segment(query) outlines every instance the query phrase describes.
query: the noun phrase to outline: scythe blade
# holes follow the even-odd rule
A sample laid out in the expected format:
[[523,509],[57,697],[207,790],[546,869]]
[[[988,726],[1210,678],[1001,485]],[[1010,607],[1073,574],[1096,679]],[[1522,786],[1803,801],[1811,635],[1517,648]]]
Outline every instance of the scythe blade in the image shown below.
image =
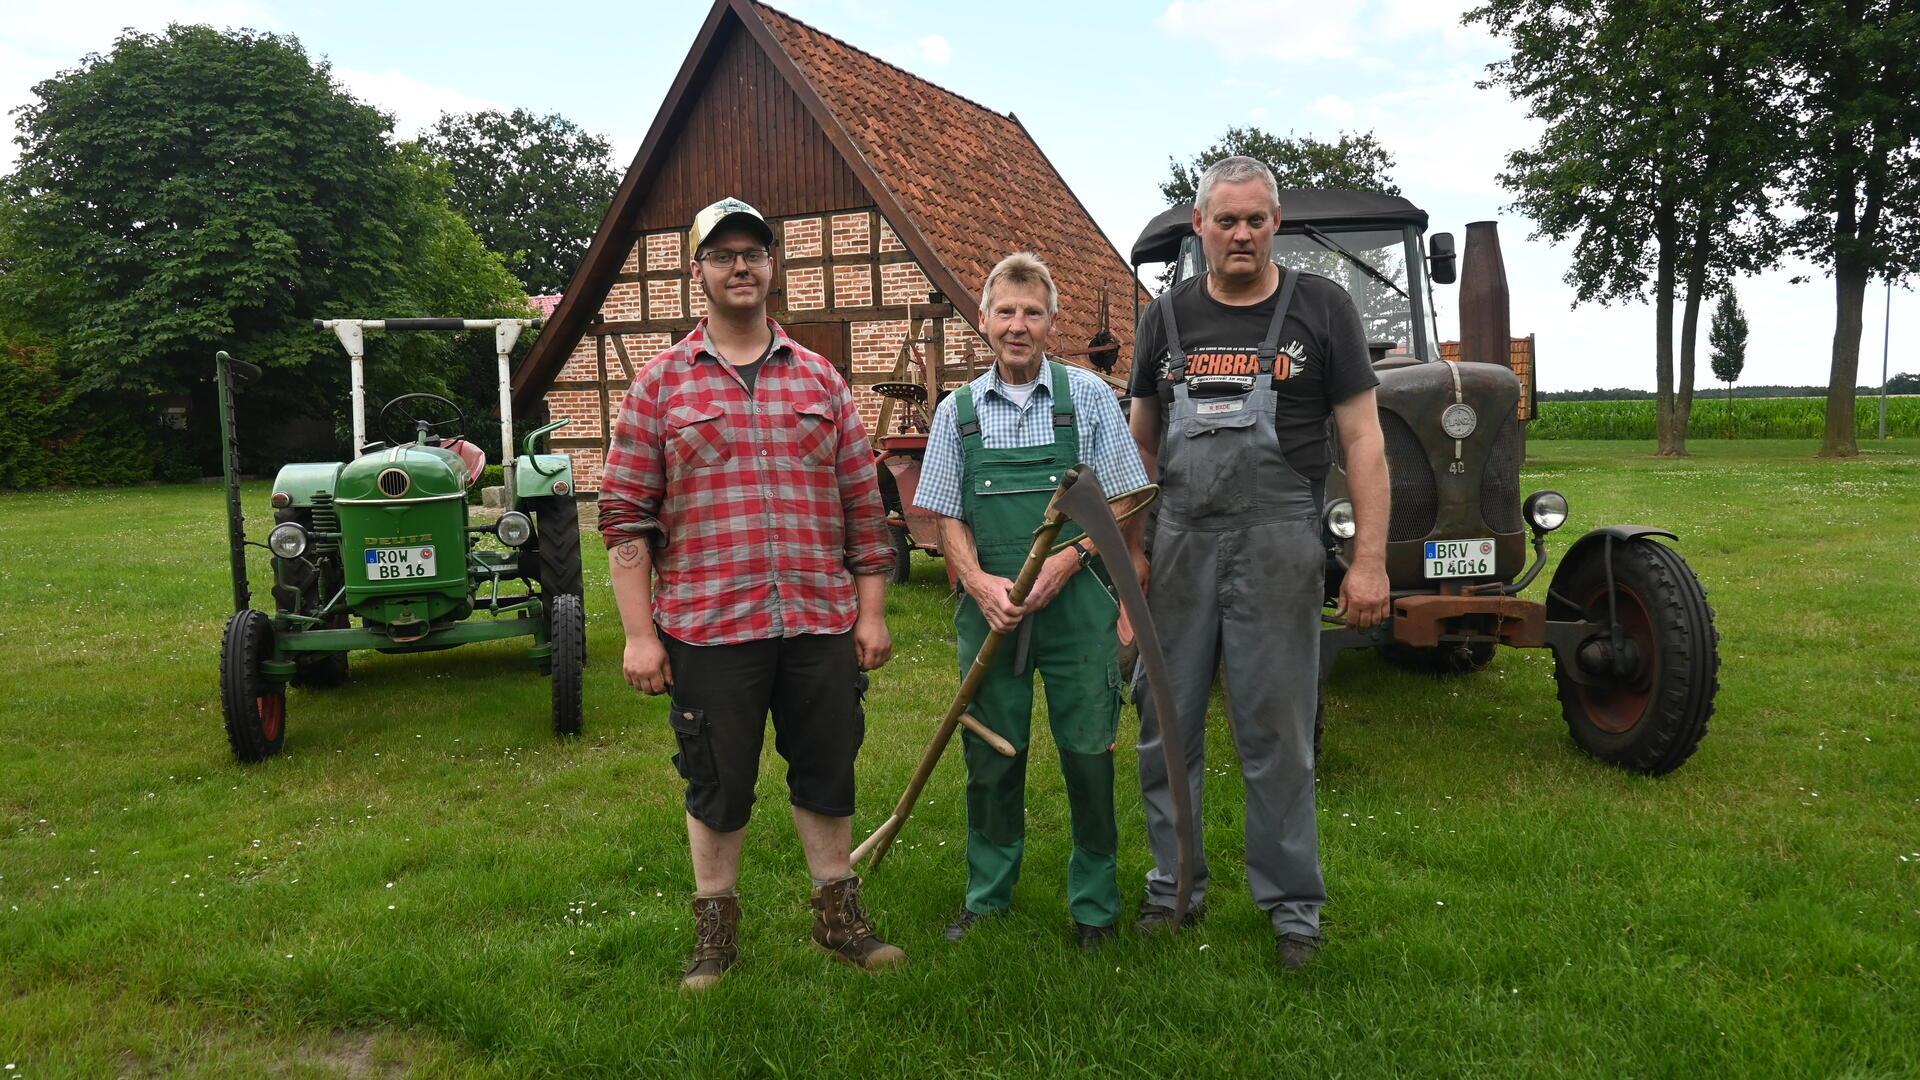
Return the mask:
[[1066,479],[1054,505],[1078,526],[1105,556],[1104,560],[1120,604],[1132,624],[1161,730],[1160,740],[1174,808],[1179,861],[1172,926],[1177,930],[1187,914],[1193,885],[1194,868],[1192,800],[1184,754],[1185,741],[1178,736],[1179,719],[1173,707],[1165,659],[1147,602],[1118,521],[1093,467],[1082,464]]

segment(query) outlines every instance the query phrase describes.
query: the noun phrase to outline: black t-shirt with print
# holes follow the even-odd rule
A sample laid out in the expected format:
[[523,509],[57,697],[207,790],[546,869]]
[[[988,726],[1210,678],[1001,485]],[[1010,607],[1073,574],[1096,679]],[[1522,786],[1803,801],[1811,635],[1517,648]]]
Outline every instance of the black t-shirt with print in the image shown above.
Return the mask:
[[[1276,430],[1288,463],[1304,477],[1317,482],[1327,473],[1326,421],[1335,404],[1376,385],[1360,317],[1346,290],[1323,276],[1301,272],[1280,334],[1276,359]],[[1280,289],[1260,303],[1244,306],[1226,305],[1209,295],[1203,275],[1178,283],[1169,290],[1188,363],[1186,376],[1190,395],[1199,398],[1241,393],[1253,387],[1259,348],[1267,336]],[[1173,395],[1168,347],[1158,302],[1143,309],[1137,331],[1130,397],[1159,396],[1163,419],[1170,414]]]

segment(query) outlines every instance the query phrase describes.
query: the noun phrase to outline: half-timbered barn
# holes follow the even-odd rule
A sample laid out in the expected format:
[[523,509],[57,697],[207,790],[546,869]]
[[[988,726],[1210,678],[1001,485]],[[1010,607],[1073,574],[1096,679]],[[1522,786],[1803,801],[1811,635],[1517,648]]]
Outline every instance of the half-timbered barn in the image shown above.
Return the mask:
[[[582,489],[596,489],[610,424],[636,369],[694,326],[705,298],[690,282],[686,232],[696,211],[726,194],[744,198],[770,219],[779,241],[771,311],[797,341],[831,359],[854,386],[869,430],[880,424],[883,400],[872,388],[895,379],[906,352],[907,381],[952,388],[991,362],[977,327],[977,295],[991,266],[1010,251],[1033,250],[1049,263],[1062,296],[1053,350],[1123,383],[1130,363],[1135,305],[1146,297],[1126,264],[1016,117],[965,99],[765,5],[746,0],[716,0],[550,323],[514,377],[515,409],[523,413],[543,401],[552,416],[572,419],[553,444],[572,453]],[[889,409],[890,429],[906,411]]]

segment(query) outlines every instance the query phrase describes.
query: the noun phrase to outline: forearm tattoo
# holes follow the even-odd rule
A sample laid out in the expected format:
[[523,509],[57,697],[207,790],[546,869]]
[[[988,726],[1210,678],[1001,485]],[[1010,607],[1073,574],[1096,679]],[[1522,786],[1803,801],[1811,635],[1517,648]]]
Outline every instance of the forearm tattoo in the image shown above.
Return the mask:
[[643,565],[647,557],[646,545],[643,541],[636,539],[621,542],[612,549],[615,561],[622,567],[631,568]]

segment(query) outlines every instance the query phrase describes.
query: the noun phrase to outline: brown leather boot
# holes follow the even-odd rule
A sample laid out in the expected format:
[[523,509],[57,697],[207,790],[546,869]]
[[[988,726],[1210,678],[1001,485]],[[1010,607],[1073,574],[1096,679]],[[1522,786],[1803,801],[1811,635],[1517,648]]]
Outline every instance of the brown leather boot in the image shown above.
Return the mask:
[[814,889],[811,902],[814,915],[812,938],[817,945],[842,960],[862,969],[877,970],[903,965],[907,960],[904,951],[879,939],[871,926],[860,897],[861,880],[855,874]]
[[696,946],[681,983],[682,990],[699,991],[713,986],[738,959],[738,932],[741,910],[736,896],[696,896],[692,903],[695,922]]

